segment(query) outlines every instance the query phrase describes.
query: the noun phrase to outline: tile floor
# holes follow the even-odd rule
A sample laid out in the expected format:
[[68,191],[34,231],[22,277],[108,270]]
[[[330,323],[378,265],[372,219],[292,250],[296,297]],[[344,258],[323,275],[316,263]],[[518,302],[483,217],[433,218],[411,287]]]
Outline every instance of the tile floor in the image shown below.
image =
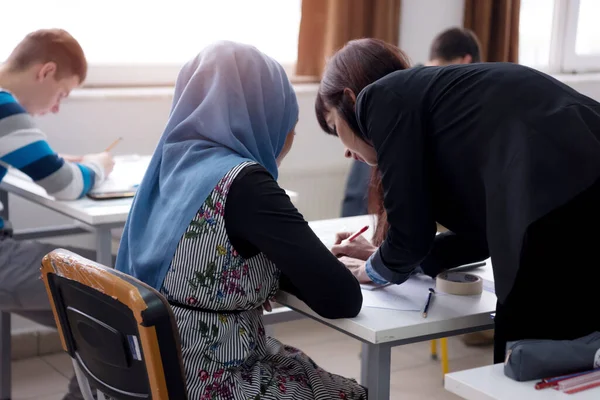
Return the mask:
[[[274,326],[275,336],[283,342],[301,348],[324,368],[338,374],[358,378],[360,369],[360,342],[311,320],[301,320]],[[430,342],[423,342],[394,348],[392,354],[391,399],[414,400],[429,399],[434,400],[459,399],[444,390],[440,363],[430,359]],[[41,357],[17,361],[13,363],[13,400],[60,400],[66,390],[68,379],[73,373],[69,358],[64,354],[55,354]],[[449,338],[450,371],[455,371],[492,364],[492,347],[467,347],[457,338]]]

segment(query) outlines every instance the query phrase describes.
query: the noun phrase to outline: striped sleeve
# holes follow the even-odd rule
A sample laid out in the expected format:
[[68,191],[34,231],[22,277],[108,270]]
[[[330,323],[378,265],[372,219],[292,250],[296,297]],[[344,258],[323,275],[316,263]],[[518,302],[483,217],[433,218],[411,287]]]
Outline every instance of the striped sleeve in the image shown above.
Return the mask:
[[45,189],[49,195],[61,200],[72,200],[84,196],[94,186],[96,173],[88,166],[67,162],[56,154],[50,147],[43,132],[37,128],[32,118],[10,93],[0,91],[0,160],[20,170]]

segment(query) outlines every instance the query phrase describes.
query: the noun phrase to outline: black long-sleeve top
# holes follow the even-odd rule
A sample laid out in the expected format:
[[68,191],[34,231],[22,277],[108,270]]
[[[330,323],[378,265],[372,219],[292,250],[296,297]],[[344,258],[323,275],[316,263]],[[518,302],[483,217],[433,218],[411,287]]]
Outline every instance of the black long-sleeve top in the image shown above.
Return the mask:
[[359,283],[349,270],[326,248],[294,206],[285,192],[262,166],[255,164],[244,168],[233,181],[227,198],[225,210],[225,227],[232,245],[243,258],[250,258],[262,252],[281,270],[280,288],[297,296],[319,315],[330,319],[355,317],[360,311],[362,304],[362,295]]
[[437,221],[454,233],[437,240],[455,240],[485,258],[489,252],[493,261],[497,295],[502,302],[512,287],[519,266],[521,249],[528,226],[552,210],[564,204],[589,187],[600,177],[600,104],[545,74],[517,64],[501,63],[479,63],[441,67],[419,67],[393,73],[365,88],[357,98],[357,117],[363,137],[374,145],[385,194],[385,206],[390,227],[385,241],[370,261],[372,268],[387,281],[402,283],[418,265],[431,263],[434,257],[444,258],[439,246],[431,252]]

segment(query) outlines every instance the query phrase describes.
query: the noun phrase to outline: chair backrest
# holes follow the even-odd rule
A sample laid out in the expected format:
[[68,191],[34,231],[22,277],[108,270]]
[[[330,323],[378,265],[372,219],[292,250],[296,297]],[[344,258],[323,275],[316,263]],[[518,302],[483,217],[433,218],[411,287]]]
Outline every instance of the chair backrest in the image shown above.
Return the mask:
[[134,278],[113,269],[98,264],[65,250],[59,249],[45,256],[42,262],[42,278],[46,287],[64,350],[75,360],[92,385],[108,396],[118,399],[187,399],[184,370],[181,356],[178,331],[173,313],[165,298],[153,288]]

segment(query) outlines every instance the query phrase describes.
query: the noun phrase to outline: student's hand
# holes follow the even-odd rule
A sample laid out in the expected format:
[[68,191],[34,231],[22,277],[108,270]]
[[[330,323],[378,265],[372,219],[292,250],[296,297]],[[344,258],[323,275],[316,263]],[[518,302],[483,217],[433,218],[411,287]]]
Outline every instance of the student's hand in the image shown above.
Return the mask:
[[267,299],[263,305],[263,309],[268,312],[271,312],[272,310],[271,299]]
[[59,156],[64,159],[64,160],[69,162],[73,162],[77,163],[82,161],[83,160],[83,156],[79,156],[64,154],[60,154]]
[[366,263],[365,261],[354,258],[342,256],[339,259],[352,273],[359,282],[360,283],[371,283],[372,281],[368,276],[366,272]]
[[350,237],[354,232],[341,232],[336,235],[336,243],[331,250],[334,255],[338,257],[345,256],[365,261],[377,250],[377,247],[373,245],[366,239],[362,236],[360,236],[350,243],[346,239]]
[[86,155],[82,158],[82,162],[89,162],[94,164],[102,168],[104,172],[104,178],[108,177],[108,176],[112,171],[114,167],[115,162],[113,156],[107,152],[92,154]]

